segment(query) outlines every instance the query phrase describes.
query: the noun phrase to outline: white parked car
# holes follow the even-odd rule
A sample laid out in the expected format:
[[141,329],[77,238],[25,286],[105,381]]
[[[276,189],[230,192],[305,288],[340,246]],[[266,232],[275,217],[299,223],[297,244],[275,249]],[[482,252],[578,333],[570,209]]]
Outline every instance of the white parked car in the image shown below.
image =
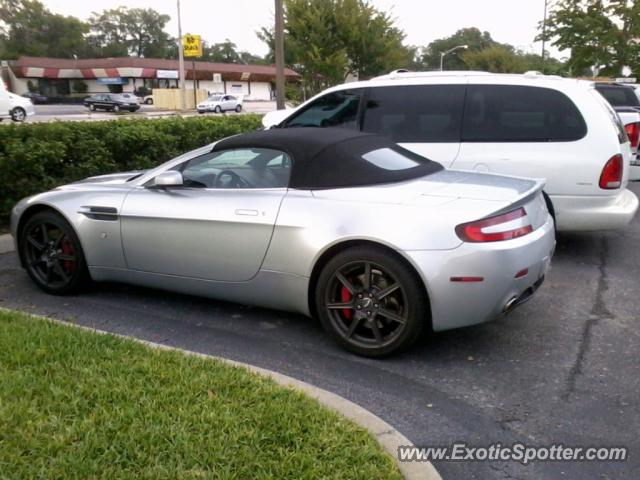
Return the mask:
[[197,111],[200,113],[211,112],[220,113],[226,111],[231,111],[242,112],[243,97],[227,94],[215,94],[210,96],[204,101],[197,105]]
[[542,75],[535,72],[520,75],[477,72],[396,72],[367,81],[350,83],[328,89],[293,110],[272,112],[263,118],[264,127],[336,126],[387,135],[402,146],[449,168],[546,179],[545,198],[560,231],[577,231],[621,228],[628,224],[638,210],[638,198],[627,188],[632,154],[629,140],[620,119],[605,99],[595,90],[595,83]]
[[0,92],[0,120],[7,118],[9,118],[16,122],[22,122],[29,116],[35,115],[35,109],[33,104],[30,99],[20,96],[2,89]]
[[131,93],[122,93],[120,95],[131,103],[135,103],[139,104],[143,103],[143,99],[142,98]]

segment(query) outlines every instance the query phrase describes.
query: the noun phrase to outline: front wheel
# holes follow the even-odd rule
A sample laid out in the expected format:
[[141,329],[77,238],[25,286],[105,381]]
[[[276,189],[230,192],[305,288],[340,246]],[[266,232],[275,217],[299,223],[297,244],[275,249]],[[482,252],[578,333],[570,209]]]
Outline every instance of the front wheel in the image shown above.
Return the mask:
[[221,107],[219,105],[215,107],[214,110],[215,113],[221,113],[222,111]]
[[365,246],[350,248],[339,253],[326,264],[318,279],[315,297],[318,315],[325,329],[343,347],[356,354],[369,357],[382,357],[406,349],[418,339],[428,318],[427,300],[420,286],[421,280],[411,268],[393,254],[377,248]]
[[22,122],[25,120],[26,116],[26,112],[23,108],[19,107],[15,107],[11,112],[11,117],[14,122]]
[[120,111],[120,107],[117,105],[116,104],[113,108],[113,112],[115,113],[119,113]]
[[59,214],[49,211],[44,211],[31,216],[22,230],[19,241],[19,252],[29,275],[39,288],[49,293],[62,295],[76,292],[89,282],[89,275],[79,239],[70,224]]
[[91,104],[89,106],[89,110],[93,112],[93,111],[97,110],[96,109],[95,105]]

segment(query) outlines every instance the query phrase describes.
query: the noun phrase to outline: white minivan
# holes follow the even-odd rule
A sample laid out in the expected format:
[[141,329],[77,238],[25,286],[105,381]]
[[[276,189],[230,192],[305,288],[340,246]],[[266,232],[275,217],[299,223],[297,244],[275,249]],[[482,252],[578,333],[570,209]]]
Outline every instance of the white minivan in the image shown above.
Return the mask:
[[272,112],[263,118],[265,128],[317,127],[334,126],[384,134],[403,146],[450,168],[546,179],[545,196],[559,231],[577,231],[621,228],[628,224],[638,210],[638,198],[627,188],[631,153],[629,140],[617,114],[596,90],[593,82],[564,79],[531,72],[523,75],[476,72],[396,72],[371,80],[346,84],[330,88],[294,109]]

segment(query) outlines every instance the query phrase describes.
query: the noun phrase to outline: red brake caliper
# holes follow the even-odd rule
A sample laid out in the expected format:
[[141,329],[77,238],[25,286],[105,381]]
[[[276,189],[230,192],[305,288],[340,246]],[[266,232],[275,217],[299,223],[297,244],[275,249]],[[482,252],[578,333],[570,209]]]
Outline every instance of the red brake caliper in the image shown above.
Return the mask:
[[[352,297],[348,289],[344,286],[342,286],[340,294],[341,298],[341,301],[345,303],[349,302],[352,298]],[[342,310],[343,316],[347,319],[351,319],[352,317],[353,312],[349,309],[344,309]]]
[[[74,255],[74,251],[73,246],[69,239],[65,238],[62,242],[62,250],[65,255]],[[69,273],[73,273],[75,270],[75,262],[70,260],[64,260],[63,263],[65,268]]]

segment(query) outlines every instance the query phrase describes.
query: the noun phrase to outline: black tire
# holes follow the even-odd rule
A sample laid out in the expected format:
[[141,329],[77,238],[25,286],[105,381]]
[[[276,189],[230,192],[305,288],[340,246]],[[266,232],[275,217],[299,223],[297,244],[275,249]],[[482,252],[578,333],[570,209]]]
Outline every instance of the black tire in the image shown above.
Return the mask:
[[422,289],[420,279],[413,269],[393,254],[372,246],[359,246],[346,249],[329,260],[320,273],[314,294],[318,316],[325,330],[344,348],[358,355],[377,358],[405,350],[419,338],[424,327],[428,321],[428,302]]
[[218,105],[214,108],[214,112],[217,113],[221,113],[222,111],[221,107]]
[[120,106],[116,105],[112,108],[112,111],[115,113],[119,113],[120,111]]
[[41,211],[28,219],[21,233],[19,241],[19,254],[29,275],[39,288],[50,294],[63,295],[75,293],[79,291],[91,281],[80,242],[73,228],[61,215],[51,211]]
[[14,122],[23,122],[26,118],[26,111],[21,107],[16,107],[11,110],[11,117]]
[[556,214],[555,209],[551,200],[549,196],[543,191],[542,193],[548,210],[553,219],[554,223],[554,231],[556,231],[557,233],[556,218]]
[[152,98],[149,98],[145,100],[144,103],[148,105],[153,105],[154,102]]
[[235,107],[235,111],[238,113],[240,113],[242,110],[242,105],[238,105]]

